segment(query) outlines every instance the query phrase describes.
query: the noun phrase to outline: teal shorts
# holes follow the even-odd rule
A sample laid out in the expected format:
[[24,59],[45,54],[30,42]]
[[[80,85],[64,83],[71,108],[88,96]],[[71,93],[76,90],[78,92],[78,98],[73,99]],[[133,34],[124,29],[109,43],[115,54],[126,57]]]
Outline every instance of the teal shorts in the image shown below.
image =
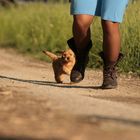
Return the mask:
[[102,18],[100,19],[116,22],[122,22],[124,13],[127,5],[128,4],[128,0],[71,0],[71,14],[74,15],[84,14],[96,16],[100,16]]

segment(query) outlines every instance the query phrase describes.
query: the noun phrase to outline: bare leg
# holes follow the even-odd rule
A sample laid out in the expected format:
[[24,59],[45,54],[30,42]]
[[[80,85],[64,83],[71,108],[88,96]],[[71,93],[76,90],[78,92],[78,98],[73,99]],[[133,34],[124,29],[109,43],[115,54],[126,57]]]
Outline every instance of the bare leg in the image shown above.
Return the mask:
[[93,16],[87,15],[76,15],[74,16],[73,29],[73,34],[77,49],[79,50],[83,50],[88,44],[90,40],[91,36],[90,30],[90,26],[93,20]]
[[120,50],[121,43],[120,42],[120,36],[119,27],[119,23],[116,23],[109,21],[102,20],[103,36],[103,50],[105,57],[106,61],[111,62],[116,62],[118,58]]

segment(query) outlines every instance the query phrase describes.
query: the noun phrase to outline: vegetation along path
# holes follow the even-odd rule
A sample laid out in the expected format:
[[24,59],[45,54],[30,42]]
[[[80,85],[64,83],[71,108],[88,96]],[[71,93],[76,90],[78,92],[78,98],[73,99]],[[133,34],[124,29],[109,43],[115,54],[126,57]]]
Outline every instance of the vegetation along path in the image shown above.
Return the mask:
[[67,84],[69,79],[67,76],[65,84],[56,84],[54,80],[51,64],[33,59],[29,57],[24,57],[10,50],[0,49],[0,139],[7,140],[46,140],[91,140],[95,139],[114,140],[136,140],[140,139],[140,78],[121,75],[118,80],[119,81],[119,85],[118,89],[108,90],[101,90],[99,87],[102,81],[102,71],[87,70],[85,80],[78,84],[72,84],[74,85]]

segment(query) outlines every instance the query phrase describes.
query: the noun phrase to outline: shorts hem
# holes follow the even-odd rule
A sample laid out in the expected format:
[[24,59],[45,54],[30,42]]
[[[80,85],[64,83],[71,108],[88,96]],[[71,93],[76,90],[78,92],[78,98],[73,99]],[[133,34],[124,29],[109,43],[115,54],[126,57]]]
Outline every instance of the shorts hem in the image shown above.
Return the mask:
[[85,15],[88,15],[95,16],[95,14],[88,12],[72,12],[69,14],[74,15],[83,15],[81,14]]
[[122,23],[122,18],[121,20],[119,19],[113,18],[101,17],[102,20],[111,21],[111,22]]
[[121,20],[116,18],[102,17],[101,15],[97,14],[90,13],[84,12],[72,12],[69,14],[74,15],[89,15],[99,17],[103,20],[105,20],[113,22],[122,23],[123,20],[121,18]]

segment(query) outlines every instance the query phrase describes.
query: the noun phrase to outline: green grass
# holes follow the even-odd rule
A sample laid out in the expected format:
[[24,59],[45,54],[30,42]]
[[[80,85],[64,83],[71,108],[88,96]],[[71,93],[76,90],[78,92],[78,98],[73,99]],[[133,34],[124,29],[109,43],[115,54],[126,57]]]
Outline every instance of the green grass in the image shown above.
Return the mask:
[[[72,28],[72,18],[69,14],[69,4],[49,4],[45,5],[41,3],[35,3],[37,4],[32,4],[19,6],[15,8],[13,7],[9,9],[0,8],[0,47],[9,47],[17,49],[19,52],[28,54],[33,56],[42,60],[47,60],[47,57],[44,56],[41,51],[45,49],[55,52],[59,50],[63,50],[67,48],[66,40],[72,36],[71,26]],[[139,14],[140,16],[140,2],[138,2],[129,6],[126,13],[124,21],[120,26],[121,30],[122,42],[122,51],[125,56],[124,60],[119,64],[119,70],[123,72],[132,72],[136,73],[140,76],[140,26],[139,28],[140,19]],[[100,68],[102,64],[100,59],[98,53],[102,48],[102,32],[100,23],[100,19],[96,18],[93,24],[92,29],[92,38],[94,45],[90,53],[90,60],[89,67]]]

